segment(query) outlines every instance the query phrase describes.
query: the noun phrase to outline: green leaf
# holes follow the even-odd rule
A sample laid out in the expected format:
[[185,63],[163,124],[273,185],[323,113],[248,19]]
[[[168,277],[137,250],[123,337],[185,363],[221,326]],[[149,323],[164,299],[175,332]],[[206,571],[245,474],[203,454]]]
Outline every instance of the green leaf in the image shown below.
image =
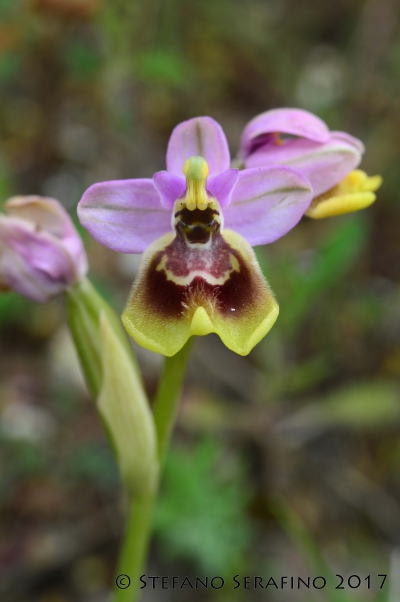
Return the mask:
[[[270,509],[276,520],[281,526],[297,549],[300,555],[310,568],[314,575],[320,575],[325,577],[327,581],[327,587],[324,591],[326,602],[356,602],[352,595],[345,591],[334,590],[337,579],[319,549],[318,545],[311,532],[298,514],[293,509],[287,501],[281,496],[276,496],[270,500]],[[315,595],[314,600],[320,600],[318,592],[314,592]]]
[[138,373],[120,339],[116,334],[104,310],[100,317],[100,325],[102,368],[102,384],[97,403],[98,410],[113,440],[122,476],[129,491],[134,494],[150,491],[156,486],[158,471],[157,449],[155,427],[151,410]]
[[88,388],[94,398],[98,396],[102,381],[101,346],[99,327],[100,314],[104,311],[117,336],[129,355],[132,363],[136,366],[134,355],[119,317],[113,309],[97,291],[88,279],[84,279],[73,287],[67,290],[67,300],[68,322]]
[[376,380],[357,384],[352,384],[309,404],[287,420],[291,427],[308,428],[337,426],[361,429],[373,429],[387,427],[392,424],[398,425],[400,418],[400,388],[397,382]]
[[331,423],[354,426],[358,428],[383,426],[400,421],[400,388],[397,383],[389,381],[372,381],[349,386],[331,395],[320,405],[325,421]]

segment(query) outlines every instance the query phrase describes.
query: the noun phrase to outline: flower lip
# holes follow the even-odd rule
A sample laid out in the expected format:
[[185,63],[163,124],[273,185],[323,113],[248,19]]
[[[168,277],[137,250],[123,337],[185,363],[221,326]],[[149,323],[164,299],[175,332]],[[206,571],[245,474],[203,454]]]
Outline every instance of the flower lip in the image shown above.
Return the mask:
[[268,331],[276,320],[278,308],[272,293],[260,270],[252,249],[245,240],[234,232],[227,230],[222,234],[218,231],[210,240],[210,245],[187,245],[185,238],[168,234],[153,243],[145,252],[138,277],[133,286],[131,294],[122,317],[123,322],[129,334],[140,344],[152,350],[168,356],[174,355],[192,335],[202,336],[215,331],[227,347],[242,355],[247,355]]

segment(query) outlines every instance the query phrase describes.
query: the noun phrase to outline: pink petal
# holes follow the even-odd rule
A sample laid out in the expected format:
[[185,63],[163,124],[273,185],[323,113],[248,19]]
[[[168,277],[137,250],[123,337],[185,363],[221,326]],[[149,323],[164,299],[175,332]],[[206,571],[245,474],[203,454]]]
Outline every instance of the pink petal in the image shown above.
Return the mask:
[[85,192],[78,206],[78,215],[82,224],[98,242],[116,251],[127,253],[141,253],[150,243],[171,230],[170,211],[161,206],[160,197],[151,179],[135,179],[110,181],[94,184]]
[[313,188],[314,196],[322,194],[337,184],[360,164],[363,147],[360,142],[347,134],[340,132],[331,134],[328,142],[322,144],[310,140],[300,139],[289,140],[280,145],[269,145],[252,154],[245,161],[246,167],[250,168],[269,165],[284,165],[294,168],[308,178]]
[[61,238],[71,231],[74,227],[70,218],[67,212],[61,204],[55,199],[33,195],[28,196],[19,196],[13,197],[7,201],[5,205],[6,209],[9,214],[35,223],[43,229],[59,238]]
[[307,179],[299,173],[289,168],[276,166],[248,169],[239,172],[239,180],[233,192],[231,204],[224,209],[225,226],[239,233],[253,246],[270,243],[284,235],[296,225],[310,204],[313,195],[311,187]]
[[173,130],[169,141],[167,153],[167,170],[177,175],[182,175],[185,161],[192,156],[202,156],[208,163],[210,175],[217,174],[229,168],[230,162],[230,155],[227,141],[224,133],[221,127],[216,121],[209,117],[197,117],[181,123]]
[[301,109],[282,108],[284,109],[276,109],[265,112],[257,116],[248,123],[243,132],[240,147],[240,155],[244,158],[253,152],[254,148],[258,146],[257,138],[266,134],[277,133],[283,133],[306,138],[318,142],[325,142],[329,140],[329,129],[323,121],[311,113]]
[[53,281],[44,274],[35,274],[17,254],[10,251],[1,257],[0,262],[1,281],[8,286],[14,291],[22,295],[35,302],[41,303],[45,303],[51,300],[60,294],[63,290],[56,281]]
[[162,171],[160,172],[156,172],[153,177],[153,183],[160,197],[162,206],[169,209],[172,209],[176,200],[186,191],[186,181],[184,177],[175,175],[166,171]]
[[331,131],[331,135],[335,140],[342,141],[349,144],[351,146],[362,155],[365,151],[365,147],[363,143],[358,139],[351,135],[345,132],[337,131]]
[[227,206],[231,201],[232,192],[239,178],[239,171],[236,169],[229,169],[219,174],[209,177],[207,181],[207,189],[218,201],[221,207]]

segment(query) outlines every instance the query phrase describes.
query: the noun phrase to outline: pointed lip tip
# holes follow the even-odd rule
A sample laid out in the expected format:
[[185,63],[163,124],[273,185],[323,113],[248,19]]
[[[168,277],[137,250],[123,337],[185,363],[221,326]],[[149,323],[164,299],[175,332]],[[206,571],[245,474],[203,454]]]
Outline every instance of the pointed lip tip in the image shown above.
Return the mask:
[[121,320],[127,333],[137,344],[146,349],[153,352],[153,353],[157,353],[166,357],[171,357],[177,354],[186,342],[180,347],[177,349],[175,349],[171,352],[167,352],[165,348],[156,341],[148,337],[141,332],[136,329],[132,324],[129,318],[126,314],[126,310],[125,308],[121,316]]

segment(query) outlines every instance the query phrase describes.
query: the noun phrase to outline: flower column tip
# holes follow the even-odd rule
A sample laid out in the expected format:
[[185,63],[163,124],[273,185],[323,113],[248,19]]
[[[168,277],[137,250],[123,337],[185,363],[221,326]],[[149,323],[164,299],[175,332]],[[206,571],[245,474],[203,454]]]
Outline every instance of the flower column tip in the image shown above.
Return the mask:
[[210,202],[206,190],[206,185],[209,169],[207,162],[202,156],[192,156],[186,160],[183,168],[183,172],[186,177],[187,189],[185,199],[186,207],[191,211],[196,209],[205,210]]

